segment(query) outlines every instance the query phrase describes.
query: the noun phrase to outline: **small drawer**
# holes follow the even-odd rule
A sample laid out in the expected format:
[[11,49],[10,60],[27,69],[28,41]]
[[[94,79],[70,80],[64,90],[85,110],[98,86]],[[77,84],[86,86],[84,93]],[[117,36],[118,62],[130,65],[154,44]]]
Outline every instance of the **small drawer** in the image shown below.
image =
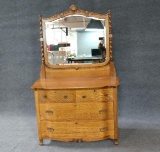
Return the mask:
[[44,90],[40,90],[39,92],[38,90],[38,98],[39,102],[44,102],[44,103],[48,102],[52,102],[50,103],[55,102],[53,103],[58,102],[65,102],[63,103],[67,102],[65,103],[75,102],[75,91],[73,90],[48,90],[50,91],[46,90],[48,91]]
[[104,102],[113,101],[113,88],[106,88],[104,89],[92,89],[88,90],[90,89],[82,90],[76,90],[76,101],[79,102]]
[[95,102],[91,102],[87,103],[81,103],[77,104],[76,111],[77,118],[75,119],[80,120],[89,120],[98,121],[103,120],[112,119],[114,118],[113,109],[113,102],[109,102],[103,103],[105,102],[101,102],[93,103]]

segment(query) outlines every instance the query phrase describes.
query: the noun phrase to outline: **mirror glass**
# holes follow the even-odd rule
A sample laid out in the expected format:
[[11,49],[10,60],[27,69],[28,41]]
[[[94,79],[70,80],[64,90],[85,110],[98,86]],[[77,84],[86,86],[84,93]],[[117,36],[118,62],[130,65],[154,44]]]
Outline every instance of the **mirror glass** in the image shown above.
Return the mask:
[[51,65],[72,64],[91,64],[104,62],[106,58],[106,53],[105,44],[103,44],[103,42],[105,43],[106,28],[105,27],[105,20],[103,19],[100,20],[95,18],[88,18],[84,16],[72,15],[73,16],[68,16],[64,18],[49,22],[45,22],[46,48],[48,56],[48,61]]

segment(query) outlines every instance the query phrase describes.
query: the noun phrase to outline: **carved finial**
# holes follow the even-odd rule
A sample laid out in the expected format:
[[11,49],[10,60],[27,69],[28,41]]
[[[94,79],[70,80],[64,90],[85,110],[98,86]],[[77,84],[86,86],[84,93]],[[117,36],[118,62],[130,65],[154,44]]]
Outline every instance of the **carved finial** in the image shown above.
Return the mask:
[[75,5],[71,5],[70,9],[71,11],[75,11],[79,8]]
[[111,10],[108,10],[108,14],[111,15]]
[[42,15],[39,15],[39,19],[42,20]]

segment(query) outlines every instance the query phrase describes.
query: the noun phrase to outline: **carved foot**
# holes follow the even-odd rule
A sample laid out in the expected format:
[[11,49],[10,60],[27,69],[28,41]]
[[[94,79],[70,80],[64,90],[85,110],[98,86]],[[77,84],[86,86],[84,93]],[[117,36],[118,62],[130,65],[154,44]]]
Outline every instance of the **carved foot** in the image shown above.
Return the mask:
[[118,145],[118,141],[119,140],[115,139],[113,140],[115,145]]
[[43,140],[39,140],[39,145],[42,146],[43,144]]

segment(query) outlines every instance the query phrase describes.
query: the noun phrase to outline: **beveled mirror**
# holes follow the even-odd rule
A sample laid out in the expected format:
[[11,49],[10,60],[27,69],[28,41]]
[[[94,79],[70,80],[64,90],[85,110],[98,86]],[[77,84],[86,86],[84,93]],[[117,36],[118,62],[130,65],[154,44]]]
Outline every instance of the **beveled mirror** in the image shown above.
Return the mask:
[[76,5],[72,5],[69,10],[66,11],[48,18],[44,18],[40,17],[40,35],[42,54],[42,59],[45,65],[52,68],[56,67],[60,67],[88,66],[86,67],[95,66],[99,66],[106,65],[111,59],[112,54],[111,37],[111,32],[110,11],[106,14],[101,14],[80,10]]

